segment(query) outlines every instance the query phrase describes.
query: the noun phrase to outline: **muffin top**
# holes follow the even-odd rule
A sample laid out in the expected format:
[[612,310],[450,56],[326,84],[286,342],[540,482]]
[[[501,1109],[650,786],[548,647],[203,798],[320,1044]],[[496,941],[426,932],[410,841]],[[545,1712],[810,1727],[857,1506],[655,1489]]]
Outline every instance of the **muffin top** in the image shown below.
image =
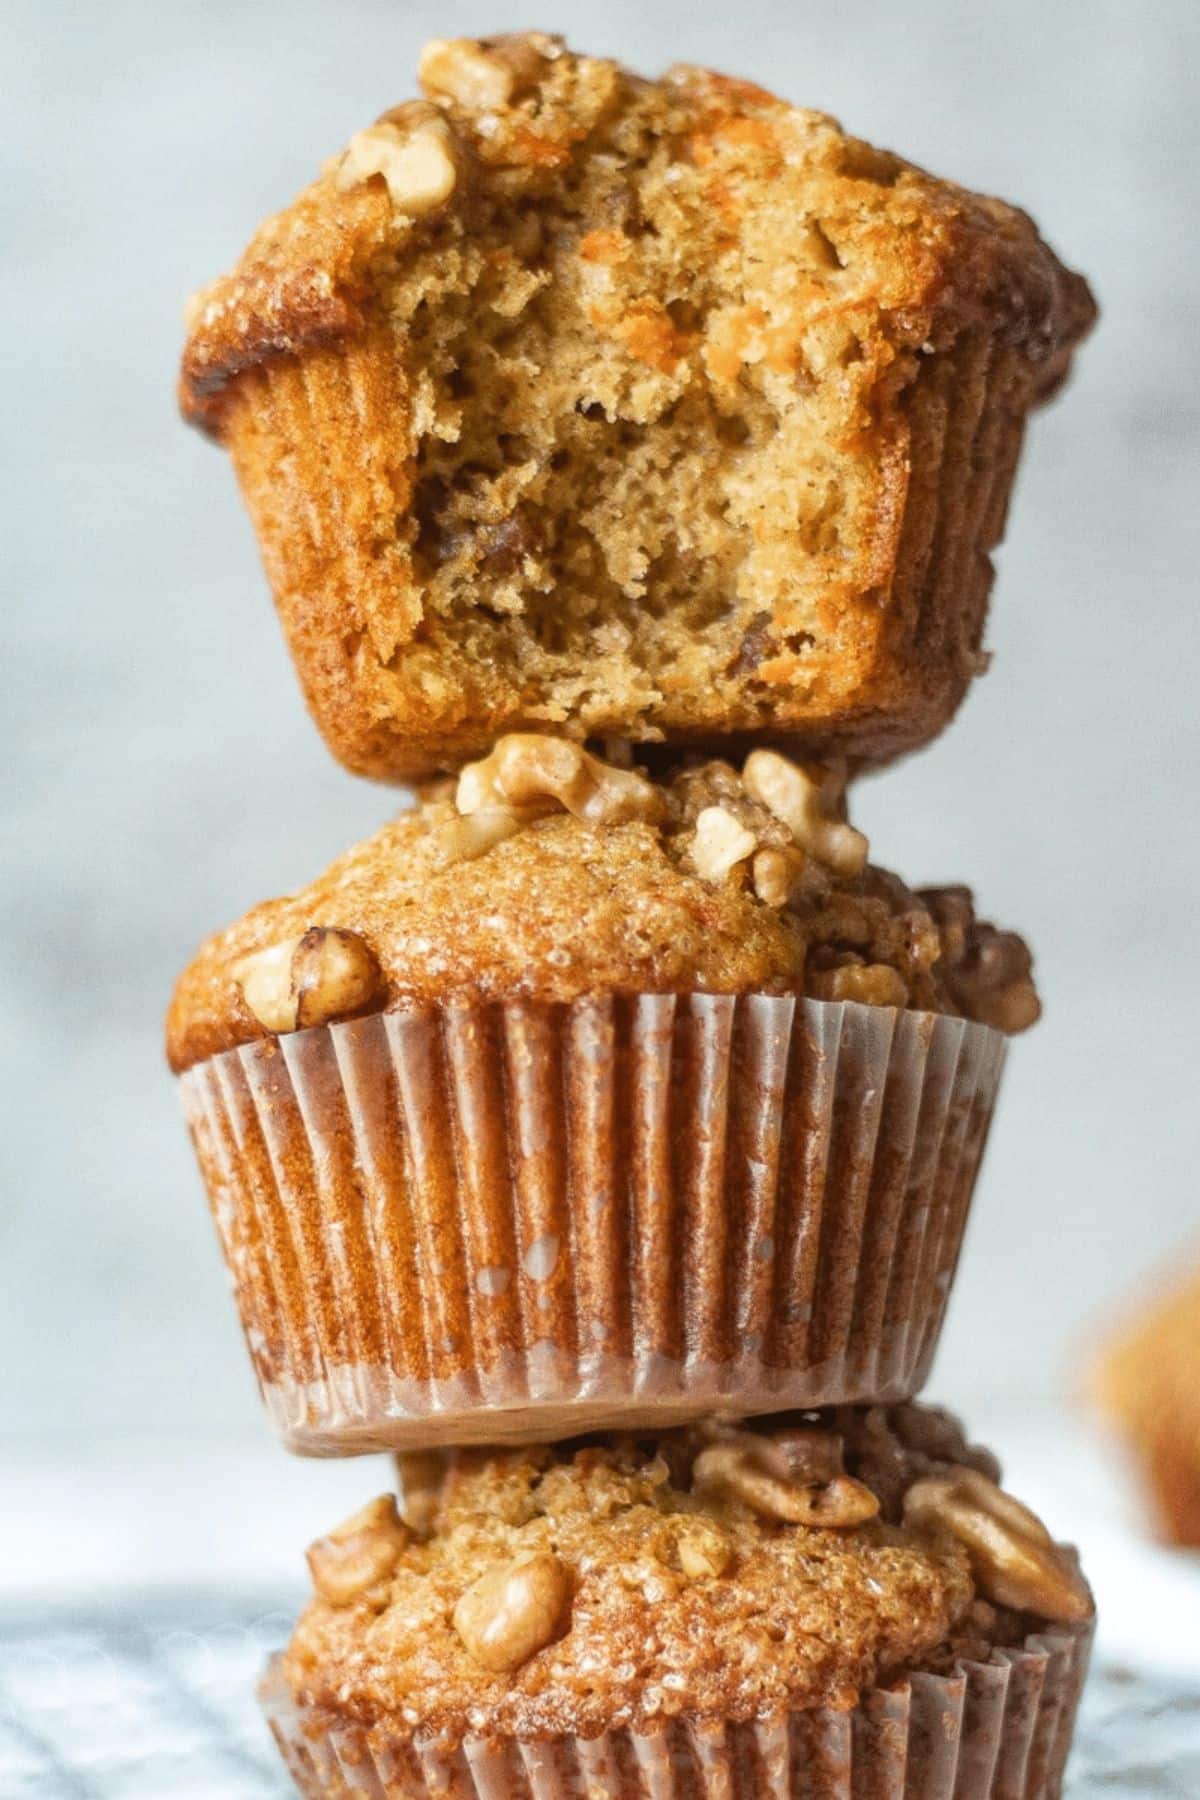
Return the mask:
[[417,806],[347,853],[306,889],[264,903],[205,943],[178,982],[167,1021],[168,1057],[176,1070],[241,1043],[364,1013],[414,1004],[529,999],[562,1004],[590,994],[649,991],[772,992],[940,1011],[1015,1032],[1039,1014],[1028,950],[1019,938],[977,920],[967,888],[910,890],[898,878],[868,864],[866,839],[845,820],[844,769],[793,762],[770,750],[753,750],[739,770],[726,761],[678,762],[653,779],[615,745],[605,760],[566,740],[514,733],[454,782],[422,789]]
[[[227,388],[246,367],[361,331],[381,290],[394,287],[407,262],[432,240],[443,261],[442,287],[453,289],[456,258],[479,252],[526,264],[532,252],[567,248],[590,306],[637,355],[650,383],[697,353],[717,380],[758,361],[787,373],[800,349],[775,311],[774,276],[803,278],[797,302],[824,277],[841,315],[860,303],[890,322],[893,350],[939,347],[965,325],[984,322],[1038,365],[1042,389],[1052,388],[1094,310],[1084,281],[1063,268],[1024,212],[941,180],[848,134],[826,114],[794,106],[750,82],[681,64],[657,82],[640,77],[608,59],[572,53],[554,34],[529,32],[479,40],[434,40],[419,60],[423,98],[393,107],[356,136],[289,208],[262,223],[234,270],[194,296],[180,384],[185,413],[219,434]],[[682,252],[697,299],[732,268],[748,285],[742,301],[767,307],[762,317],[713,309],[698,336],[685,309],[663,303]],[[521,243],[552,198],[560,243]],[[536,290],[547,277],[535,259],[518,277]],[[823,332],[834,355],[840,344],[838,320],[828,316]],[[505,297],[512,318],[522,309],[516,291]],[[497,214],[506,230],[493,241]]]
[[296,1699],[342,1722],[402,1721],[407,1730],[539,1736],[651,1725],[675,1714],[746,1720],[786,1709],[852,1705],[863,1689],[913,1667],[947,1668],[956,1656],[986,1656],[993,1644],[1017,1643],[1045,1619],[1080,1620],[1090,1616],[1090,1597],[1069,1556],[1054,1546],[1038,1519],[996,1486],[994,1459],[967,1446],[955,1422],[934,1409],[913,1406],[786,1415],[746,1428],[722,1421],[648,1438],[597,1438],[563,1446],[401,1458],[402,1502],[385,1494],[309,1550],[316,1597],[300,1619],[282,1666]]

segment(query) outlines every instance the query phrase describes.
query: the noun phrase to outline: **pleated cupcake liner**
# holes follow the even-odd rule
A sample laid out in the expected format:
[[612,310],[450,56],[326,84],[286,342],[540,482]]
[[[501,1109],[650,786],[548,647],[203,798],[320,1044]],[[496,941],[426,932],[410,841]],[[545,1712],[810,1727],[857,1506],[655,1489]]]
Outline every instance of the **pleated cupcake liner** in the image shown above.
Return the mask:
[[767,995],[643,994],[585,999],[568,1006],[516,1003],[402,1010],[249,1044],[188,1070],[181,1089],[254,1365],[272,1421],[293,1450],[325,1455],[439,1443],[552,1439],[599,1427],[666,1426],[718,1408],[744,1412],[911,1397],[922,1385],[936,1346],[996,1094],[1006,1040],[983,1026],[929,1014]]
[[309,1800],[1055,1800],[1060,1794],[1091,1645],[1092,1627],[1049,1627],[1013,1649],[994,1649],[987,1662],[961,1661],[950,1676],[919,1673],[864,1694],[854,1709],[794,1711],[746,1722],[680,1717],[652,1730],[615,1729],[590,1738],[571,1735],[527,1740],[486,1734],[452,1738],[394,1730],[384,1721],[371,1727],[332,1723],[327,1713],[295,1703],[276,1661],[269,1665],[259,1693],[264,1712],[297,1789]]
[[[373,321],[358,334],[238,371],[238,398],[226,413],[226,439],[254,525],[290,651],[310,710],[328,748],[350,771],[398,779],[485,753],[488,738],[529,723],[516,671],[500,722],[472,736],[463,724],[464,697],[448,664],[440,669],[450,699],[443,715],[430,717],[428,689],[420,682],[428,648],[411,649],[403,599],[416,583],[410,547],[396,533],[395,519],[413,500],[406,434],[396,424],[409,415],[413,398],[394,334],[386,322]],[[988,330],[965,329],[923,362],[907,396],[905,444],[876,450],[881,464],[901,456],[905,472],[901,525],[888,582],[894,616],[913,624],[876,645],[868,676],[847,686],[847,659],[834,642],[816,652],[830,698],[823,713],[789,712],[781,695],[779,716],[765,722],[775,739],[838,741],[852,755],[867,730],[872,753],[909,750],[939,734],[980,665],[982,636],[993,574],[990,554],[1002,535],[1029,410],[1036,398],[1026,351]],[[725,718],[684,706],[656,720],[670,741],[735,736],[765,728],[734,702]],[[637,735],[645,720],[611,718],[606,735]],[[931,711],[927,695],[932,683],[943,702]]]

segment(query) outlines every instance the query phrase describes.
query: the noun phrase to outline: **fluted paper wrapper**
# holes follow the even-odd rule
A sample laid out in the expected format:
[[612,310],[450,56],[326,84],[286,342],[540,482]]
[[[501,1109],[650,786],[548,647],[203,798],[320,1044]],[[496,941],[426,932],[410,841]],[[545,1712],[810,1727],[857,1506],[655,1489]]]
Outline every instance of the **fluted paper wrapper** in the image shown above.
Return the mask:
[[995,1650],[987,1662],[961,1662],[951,1676],[920,1674],[865,1694],[852,1710],[813,1709],[745,1723],[676,1719],[653,1731],[615,1730],[590,1739],[570,1736],[537,1740],[476,1736],[457,1742],[392,1733],[386,1725],[335,1727],[294,1703],[275,1663],[268,1670],[259,1697],[296,1788],[310,1800],[741,1800],[1054,1800],[1060,1793],[1091,1643],[1091,1627],[1049,1627],[1016,1649]]
[[274,1423],[292,1449],[323,1455],[437,1443],[553,1439],[600,1427],[665,1425],[720,1408],[744,1412],[910,1397],[923,1384],[937,1341],[1003,1061],[1004,1039],[987,1028],[943,1016],[774,996],[686,995],[587,998],[568,1007],[518,1003],[392,1012],[247,1045],[189,1070],[181,1087],[261,1390]]

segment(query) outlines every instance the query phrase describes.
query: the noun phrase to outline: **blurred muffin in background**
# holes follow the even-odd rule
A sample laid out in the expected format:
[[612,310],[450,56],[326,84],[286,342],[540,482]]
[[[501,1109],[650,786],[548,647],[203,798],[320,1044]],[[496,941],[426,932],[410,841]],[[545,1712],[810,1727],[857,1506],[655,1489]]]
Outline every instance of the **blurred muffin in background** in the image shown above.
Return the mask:
[[1093,1370],[1091,1392],[1102,1411],[1115,1423],[1134,1456],[1152,1504],[1158,1529],[1169,1543],[1200,1548],[1200,1258],[1193,1252],[1193,1270],[1182,1283],[1161,1284],[1109,1344]]

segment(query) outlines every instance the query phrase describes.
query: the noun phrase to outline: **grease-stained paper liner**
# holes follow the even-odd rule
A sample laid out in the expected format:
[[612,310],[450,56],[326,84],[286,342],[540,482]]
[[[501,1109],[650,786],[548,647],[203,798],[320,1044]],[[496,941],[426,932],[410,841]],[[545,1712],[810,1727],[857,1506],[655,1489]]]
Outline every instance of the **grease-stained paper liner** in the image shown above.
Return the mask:
[[322,1455],[439,1443],[558,1438],[602,1426],[662,1426],[722,1407],[743,1412],[909,1397],[921,1387],[936,1344],[1003,1061],[1004,1039],[985,1027],[930,1014],[773,996],[688,995],[586,998],[570,1006],[518,1003],[397,1011],[246,1045],[187,1071],[182,1091],[255,1367],[272,1420],[291,1448]]
[[351,1725],[332,1726],[325,1715],[296,1706],[274,1661],[259,1690],[264,1711],[295,1784],[307,1800],[1055,1800],[1059,1796],[1090,1649],[1091,1627],[1047,1627],[1017,1649],[995,1649],[987,1662],[961,1661],[952,1676],[918,1674],[863,1695],[853,1710],[813,1709],[745,1723],[679,1718],[654,1731],[615,1730],[590,1739],[568,1736],[535,1740],[472,1735],[461,1742]]

